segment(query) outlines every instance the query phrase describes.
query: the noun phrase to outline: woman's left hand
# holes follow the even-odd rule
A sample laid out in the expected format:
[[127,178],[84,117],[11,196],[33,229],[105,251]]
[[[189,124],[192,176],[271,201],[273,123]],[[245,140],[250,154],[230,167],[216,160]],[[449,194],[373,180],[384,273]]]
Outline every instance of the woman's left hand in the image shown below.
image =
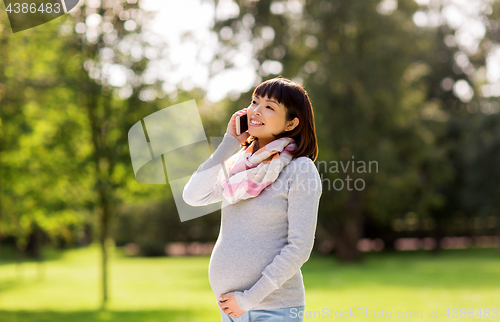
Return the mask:
[[231,293],[222,294],[218,302],[219,307],[227,314],[231,317],[236,318],[237,318],[244,314],[247,311],[243,311],[239,306],[234,296],[234,292],[229,292]]

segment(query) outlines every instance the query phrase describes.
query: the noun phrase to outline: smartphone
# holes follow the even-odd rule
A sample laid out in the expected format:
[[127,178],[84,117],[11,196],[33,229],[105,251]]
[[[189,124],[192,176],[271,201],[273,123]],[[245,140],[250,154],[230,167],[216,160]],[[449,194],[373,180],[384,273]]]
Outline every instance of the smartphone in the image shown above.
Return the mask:
[[248,130],[248,121],[246,113],[245,115],[239,116],[236,117],[236,133],[238,136]]

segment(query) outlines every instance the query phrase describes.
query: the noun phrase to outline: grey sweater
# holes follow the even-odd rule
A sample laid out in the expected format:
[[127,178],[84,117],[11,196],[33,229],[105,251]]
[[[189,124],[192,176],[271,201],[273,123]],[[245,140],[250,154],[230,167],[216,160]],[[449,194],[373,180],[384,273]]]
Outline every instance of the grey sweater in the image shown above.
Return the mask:
[[209,264],[209,281],[217,301],[221,294],[235,291],[235,298],[242,310],[272,309],[305,305],[305,293],[302,274],[300,268],[308,260],[313,247],[317,222],[317,215],[322,188],[322,182],[313,161],[305,156],[294,158],[281,172],[275,182],[268,186],[256,197],[229,204],[222,195],[222,188],[217,179],[219,172],[223,170],[221,163],[228,159],[241,146],[239,141],[231,135],[226,133],[221,143],[211,156],[198,168],[184,187],[183,200],[191,206],[202,206],[222,201],[220,232],[212,253]]

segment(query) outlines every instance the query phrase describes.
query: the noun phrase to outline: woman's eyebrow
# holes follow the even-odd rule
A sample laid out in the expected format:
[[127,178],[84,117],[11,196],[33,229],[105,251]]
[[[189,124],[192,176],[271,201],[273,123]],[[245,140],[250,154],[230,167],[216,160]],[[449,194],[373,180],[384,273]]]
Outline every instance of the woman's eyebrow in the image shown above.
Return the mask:
[[[270,102],[272,102],[279,106],[279,105],[276,101],[268,99],[267,101]],[[253,97],[259,99],[259,97],[257,96],[255,96]]]

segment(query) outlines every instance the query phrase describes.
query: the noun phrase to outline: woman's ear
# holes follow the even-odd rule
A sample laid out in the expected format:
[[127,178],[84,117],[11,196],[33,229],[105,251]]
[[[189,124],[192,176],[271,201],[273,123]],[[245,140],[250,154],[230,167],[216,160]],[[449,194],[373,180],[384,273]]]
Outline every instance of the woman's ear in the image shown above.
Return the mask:
[[298,117],[295,117],[293,120],[288,122],[288,125],[287,125],[285,130],[287,131],[291,131],[292,130],[299,124],[299,120]]

